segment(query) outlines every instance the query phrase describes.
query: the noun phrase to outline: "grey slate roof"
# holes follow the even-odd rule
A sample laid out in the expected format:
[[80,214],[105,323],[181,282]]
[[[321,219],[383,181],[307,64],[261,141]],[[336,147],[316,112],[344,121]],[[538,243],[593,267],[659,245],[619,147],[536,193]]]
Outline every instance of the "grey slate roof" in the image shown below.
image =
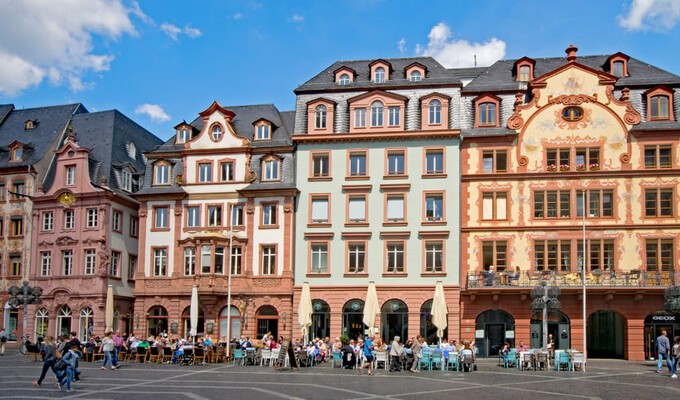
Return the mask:
[[652,121],[648,122],[642,122],[632,128],[631,131],[661,131],[672,130],[676,131],[680,130],[680,122],[676,121]]
[[[370,71],[370,64],[377,59],[361,60],[353,60],[337,61],[309,80],[294,90],[296,94],[307,92],[334,90],[349,90],[353,91],[362,90],[385,89],[396,86],[413,86],[421,87],[431,85],[443,85],[462,84],[453,71],[445,68],[432,57],[411,57],[409,58],[389,58],[384,60],[391,64],[389,79],[384,83],[375,83],[371,80]],[[410,82],[405,75],[406,66],[418,62],[427,68],[426,74],[420,82]],[[344,66],[352,69],[357,72],[354,81],[347,85],[338,85],[335,81],[334,71]]]
[[[526,89],[526,82],[518,82],[513,72],[514,64],[517,60],[500,60],[489,67],[463,89],[463,93],[476,92],[519,91]],[[620,77],[614,86],[618,87],[633,87],[638,86],[661,85],[671,86],[680,85],[680,77],[631,57],[628,61],[628,67],[629,77]],[[556,69],[567,63],[566,57],[557,57],[553,58],[535,58],[534,77],[538,77]],[[578,56],[575,62],[594,69],[607,72],[609,55],[596,55],[592,56]]]
[[516,131],[511,129],[502,127],[496,128],[485,128],[463,129],[461,131],[461,136],[463,139],[469,137],[485,137],[496,136],[517,135]]
[[[6,168],[32,165],[43,159],[49,151],[54,150],[60,145],[59,141],[74,114],[87,113],[85,107],[79,103],[72,104],[23,109],[13,109],[7,114],[7,106],[1,106],[0,113],[5,109],[6,116],[0,124],[0,168]],[[29,147],[24,153],[21,162],[10,162],[10,153],[7,146],[16,140]],[[34,128],[29,130],[24,129],[26,120],[35,121]],[[41,174],[45,171],[37,171]]]
[[13,104],[8,104],[4,105],[0,105],[0,124],[2,124],[2,123],[6,117],[14,108]]

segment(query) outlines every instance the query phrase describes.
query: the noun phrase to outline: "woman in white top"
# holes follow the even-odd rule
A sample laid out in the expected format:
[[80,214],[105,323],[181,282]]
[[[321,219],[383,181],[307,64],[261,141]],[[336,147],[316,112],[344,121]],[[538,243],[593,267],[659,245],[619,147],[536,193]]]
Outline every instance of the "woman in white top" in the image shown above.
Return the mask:
[[106,370],[107,363],[111,363],[111,369],[113,370],[118,368],[118,364],[116,358],[112,356],[112,352],[113,353],[115,349],[114,344],[112,337],[112,332],[108,331],[103,339],[100,348],[100,352],[104,353],[105,357],[102,363],[101,369]]

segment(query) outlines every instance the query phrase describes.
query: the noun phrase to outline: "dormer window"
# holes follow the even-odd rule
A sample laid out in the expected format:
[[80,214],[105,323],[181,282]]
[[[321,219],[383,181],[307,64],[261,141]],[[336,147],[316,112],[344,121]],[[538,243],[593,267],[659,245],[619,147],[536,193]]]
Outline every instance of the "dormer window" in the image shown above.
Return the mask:
[[441,102],[438,100],[432,100],[429,104],[429,124],[441,124]]
[[528,82],[532,80],[534,76],[533,75],[535,62],[532,58],[524,57],[514,62],[514,71],[513,71],[516,75],[516,81],[523,82]]
[[217,124],[211,128],[211,137],[213,141],[218,141],[222,138],[223,134],[223,130],[221,126]]
[[170,169],[170,165],[166,162],[163,163],[159,163],[155,165],[154,170],[154,185],[169,185]]
[[280,159],[273,156],[269,156],[262,160],[262,181],[276,181],[280,180]]
[[[609,72],[613,75],[619,78],[629,76],[627,65],[629,58],[628,56],[620,52],[613,55],[608,58],[609,66]],[[607,66],[605,64],[605,71]]]
[[617,77],[623,77],[624,69],[624,65],[623,61],[614,61],[612,64],[612,74]]
[[498,113],[500,102],[500,98],[490,94],[487,94],[480,96],[474,100],[476,112],[475,127],[499,127],[499,118]]
[[349,85],[350,83],[350,78],[348,74],[342,74],[339,78],[338,80],[338,84],[341,85]]
[[519,80],[521,81],[528,82],[530,79],[530,68],[528,65],[524,65],[519,67]]
[[33,120],[29,120],[25,121],[25,130],[30,130],[34,128],[35,126],[35,124]]
[[673,103],[673,91],[670,89],[662,86],[658,86],[646,92],[648,106],[647,107],[647,121],[661,121],[666,120],[675,121],[672,107]]
[[21,161],[22,159],[23,148],[21,147],[17,147],[13,149],[12,148],[11,156],[11,160],[9,161]]
[[255,128],[256,129],[255,136],[255,140],[271,140],[271,124],[267,121],[262,120],[262,121],[257,122]]
[[409,79],[412,82],[418,82],[422,80],[422,75],[420,71],[414,70],[416,71],[411,72]]
[[134,160],[135,158],[136,160],[136,147],[134,143],[133,142],[129,142],[127,148],[129,157]]
[[380,101],[376,101],[371,104],[371,127],[383,127],[383,103]]
[[123,190],[130,192],[132,191],[132,176],[131,172],[127,170],[123,170],[122,173],[122,185],[121,185]]
[[382,67],[378,67],[374,72],[374,83],[384,83],[386,78],[385,69]]
[[325,105],[320,105],[316,107],[315,112],[315,129],[325,129],[326,127],[326,121],[327,109]]
[[181,128],[183,129],[178,129],[177,134],[177,143],[179,144],[183,144],[190,140],[191,140],[191,130],[186,128]]

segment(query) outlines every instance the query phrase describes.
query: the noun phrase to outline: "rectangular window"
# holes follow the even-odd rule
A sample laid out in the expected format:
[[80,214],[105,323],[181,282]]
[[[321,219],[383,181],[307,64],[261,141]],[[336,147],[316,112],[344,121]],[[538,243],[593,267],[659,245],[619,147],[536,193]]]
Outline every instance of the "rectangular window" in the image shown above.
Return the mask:
[[311,223],[329,223],[329,200],[328,196],[314,196],[311,200]]
[[569,218],[571,214],[570,209],[571,192],[567,190],[563,191],[533,191],[534,201],[534,218]]
[[388,110],[388,126],[399,126],[400,124],[400,107],[389,107]]
[[483,267],[487,272],[493,266],[497,272],[504,271],[507,267],[507,241],[482,241],[482,247]]
[[426,221],[432,222],[437,221],[444,221],[444,203],[442,194],[428,194],[425,199],[426,207],[425,213],[425,217]]
[[122,186],[123,190],[125,190],[129,192],[132,191],[132,174],[127,170],[123,170],[122,173]]
[[4,182],[0,182],[0,201],[4,202],[6,199],[6,191],[5,184]]
[[262,254],[262,258],[261,262],[262,268],[262,275],[276,275],[276,246],[262,246],[261,250]]
[[426,150],[426,174],[442,174],[444,171],[444,164],[443,166],[444,159],[443,150],[436,149],[434,150]]
[[362,128],[366,127],[366,109],[364,108],[356,108],[354,111],[354,127],[357,128]]
[[67,167],[66,168],[66,184],[67,186],[71,186],[75,185],[76,181],[76,167],[74,166],[69,166]]
[[154,257],[153,260],[153,276],[159,277],[162,276],[166,276],[167,262],[167,248],[157,248],[153,250]]
[[13,253],[15,254],[10,254],[10,276],[21,276],[22,274],[22,257],[20,253]]
[[87,249],[89,250],[85,250],[85,275],[92,275],[95,273],[96,263],[96,250],[92,249]]
[[98,210],[95,208],[89,208],[91,209],[87,209],[87,228],[96,228],[98,224]]
[[673,239],[646,239],[646,270],[659,272],[666,271],[672,271],[674,268]]
[[267,225],[272,226],[277,224],[277,203],[271,203],[269,204],[262,204],[262,225]]
[[425,272],[430,273],[438,273],[443,272],[444,259],[443,246],[443,241],[425,241]]
[[402,241],[400,242],[387,242],[386,247],[386,257],[387,263],[386,268],[386,272],[391,273],[404,273],[404,242]]
[[154,207],[154,227],[157,229],[168,229],[168,217],[169,211],[168,207]]
[[131,237],[137,237],[138,235],[139,220],[138,217],[131,216],[130,219],[130,228],[129,233]]
[[570,157],[571,149],[567,148],[561,149],[557,149],[548,149],[546,153],[546,165],[550,168],[556,170],[561,169],[570,170]]
[[387,155],[387,175],[405,175],[405,155],[403,151],[389,151]]
[[365,243],[350,242],[348,245],[348,273],[363,273],[365,270]]
[[482,220],[503,220],[507,219],[507,192],[484,192],[482,195],[483,204],[482,215]]
[[16,237],[24,235],[23,234],[23,218],[20,216],[12,216],[11,219],[11,229],[10,236]]
[[169,184],[169,182],[170,166],[165,164],[163,165],[157,165],[155,168],[155,184],[158,185],[165,185]]
[[348,216],[347,220],[351,223],[355,223],[366,222],[366,196],[350,196],[348,202]]
[[263,175],[263,180],[279,180],[279,172],[280,160],[268,160],[264,162],[263,167],[264,172]]
[[596,147],[589,148],[577,148],[575,162],[577,170],[599,169],[600,165],[600,149]]
[[135,278],[137,263],[137,256],[132,255],[128,255],[128,264],[127,277],[128,281],[133,281]]
[[25,191],[25,186],[23,181],[14,181],[13,184],[13,191],[12,200],[22,200],[24,199]]
[[65,210],[64,213],[64,229],[66,230],[70,230],[74,229],[74,210]]
[[201,247],[201,273],[204,274],[210,274],[211,270],[211,261],[212,251],[211,246],[207,245],[205,245]]
[[220,181],[225,182],[230,181],[234,181],[234,163],[232,162],[221,162],[220,165]]
[[328,273],[328,243],[311,243],[311,258],[310,273]]
[[242,247],[238,246],[232,246],[231,251],[231,275],[242,275]]
[[66,250],[68,251],[63,251],[62,264],[62,275],[65,276],[69,276],[73,274],[73,254],[71,250]]
[[119,269],[120,265],[121,253],[117,251],[112,251],[110,264],[109,265],[109,276],[116,277],[120,276],[119,275]]
[[117,232],[121,232],[122,229],[121,224],[122,216],[121,218],[121,213],[117,211],[113,211],[112,216],[112,230]]
[[[243,205],[239,204],[230,204],[231,209],[230,218],[231,226],[243,226],[244,222],[244,214]],[[220,208],[220,215],[221,213],[221,206]]]
[[184,248],[184,276],[191,276],[195,275],[196,257],[196,252],[195,248]]
[[51,272],[51,252],[47,251],[45,252],[41,252],[41,276],[49,276]]
[[257,128],[257,140],[266,140],[270,139],[270,126],[265,124],[263,125],[258,125]]
[[[615,269],[614,246],[614,240],[593,239],[587,240],[588,248],[588,267],[590,270],[594,270],[598,269],[611,271]],[[579,260],[583,260],[583,244],[582,240],[579,240],[577,246],[577,256]]]
[[312,156],[312,173],[313,177],[329,177],[329,153],[317,153]]
[[187,207],[187,227],[196,227],[200,226],[200,207],[196,206],[191,206],[193,207]]
[[[212,205],[214,206],[208,206],[208,227],[217,227],[222,226],[222,206],[218,206]],[[233,225],[239,225],[237,224],[233,224],[233,220],[232,222]],[[234,211],[232,208],[232,212]],[[242,223],[242,216],[241,221]]]
[[49,211],[50,212],[44,212],[42,215],[42,230],[45,231],[52,231],[53,229],[53,223],[54,219],[53,216],[53,212]]
[[645,168],[649,169],[662,168],[672,168],[672,145],[653,145],[651,146],[645,146],[644,151],[644,158]]
[[354,153],[350,153],[349,159],[350,165],[350,176],[366,176],[367,161],[367,157],[366,152],[356,152]]
[[221,246],[216,246],[215,248],[214,261],[214,273],[217,274],[223,274],[224,272],[225,252],[225,248]]
[[[611,217],[613,216],[614,203],[613,190],[590,189],[585,191],[586,201],[586,215],[588,218]],[[582,217],[583,213],[584,191],[579,189],[576,194],[576,205],[577,217]]]
[[534,247],[535,270],[540,271],[544,271],[548,270],[553,271],[569,271],[571,268],[570,260],[571,254],[571,241],[567,240],[552,240],[548,241],[540,240],[534,240]]
[[399,195],[391,195],[387,197],[386,206],[386,222],[405,222],[405,199],[403,194]]
[[197,166],[199,166],[199,182],[212,182],[212,163],[201,163]]
[[187,141],[191,140],[191,131],[188,129],[182,129],[178,131],[178,138],[177,143],[180,144],[186,143]]
[[483,173],[503,173],[507,172],[507,150],[494,150],[490,151],[483,151],[482,167]]
[[673,216],[673,189],[669,188],[659,188],[655,189],[645,189],[645,217],[669,217]]

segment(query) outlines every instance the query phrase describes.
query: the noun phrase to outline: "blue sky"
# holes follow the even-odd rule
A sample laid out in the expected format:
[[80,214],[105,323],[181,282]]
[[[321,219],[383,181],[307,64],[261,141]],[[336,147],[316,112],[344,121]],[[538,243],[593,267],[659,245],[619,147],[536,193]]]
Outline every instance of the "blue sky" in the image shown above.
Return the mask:
[[480,65],[487,65],[500,58],[564,56],[564,49],[572,43],[579,47],[579,55],[614,53],[618,51],[678,74],[680,0],[504,1],[438,1],[339,0],[333,1],[198,1],[152,0],[135,2],[128,0],[0,0],[0,104],[12,103],[18,108],[81,102],[91,111],[116,108],[165,140],[174,133],[171,127],[185,119],[190,121],[217,99],[223,105],[274,103],[281,111],[294,109],[294,89],[336,60],[431,55],[447,66],[472,66],[475,53]]

